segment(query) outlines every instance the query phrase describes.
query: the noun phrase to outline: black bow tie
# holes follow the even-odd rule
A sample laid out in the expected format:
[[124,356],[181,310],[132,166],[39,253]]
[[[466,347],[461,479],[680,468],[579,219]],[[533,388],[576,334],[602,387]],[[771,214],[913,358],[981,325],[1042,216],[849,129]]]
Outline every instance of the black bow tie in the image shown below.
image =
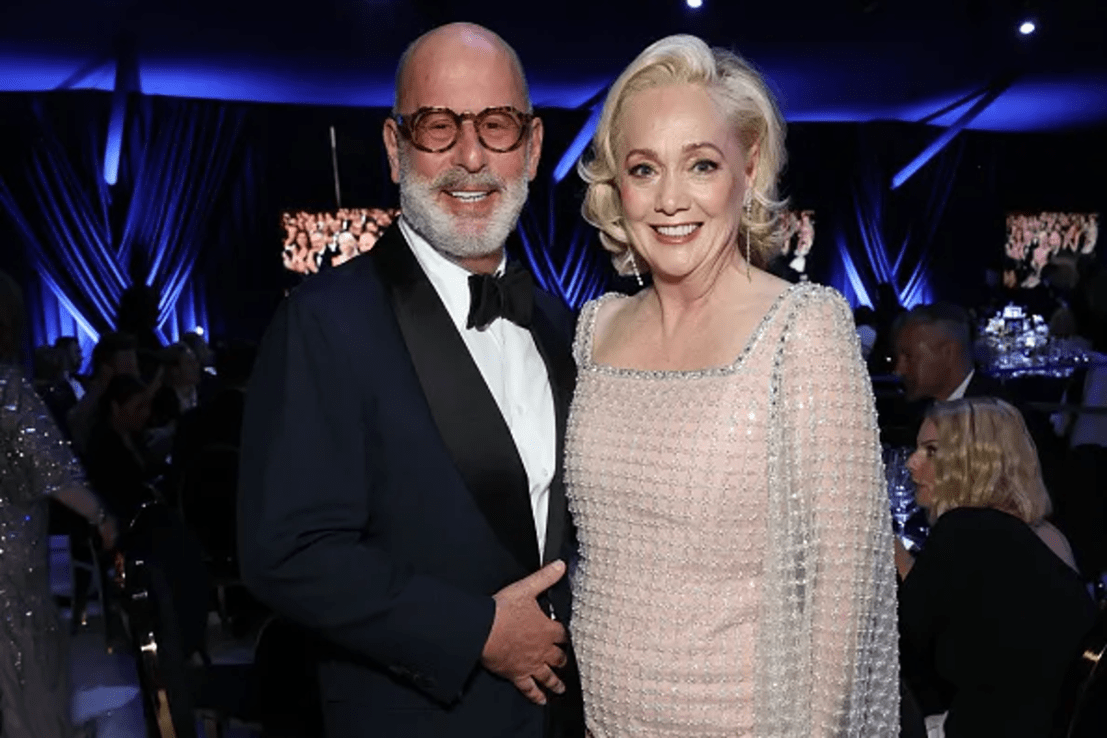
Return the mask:
[[515,264],[510,264],[502,276],[494,276],[486,274],[474,274],[469,277],[471,301],[467,324],[468,328],[484,329],[498,317],[502,317],[526,328],[530,326],[533,309],[533,281],[529,272]]

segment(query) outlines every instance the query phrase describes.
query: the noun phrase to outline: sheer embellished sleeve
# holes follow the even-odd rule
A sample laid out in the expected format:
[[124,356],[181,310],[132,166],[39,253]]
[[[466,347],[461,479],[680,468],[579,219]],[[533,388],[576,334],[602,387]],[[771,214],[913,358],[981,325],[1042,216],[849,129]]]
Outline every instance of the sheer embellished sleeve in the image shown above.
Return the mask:
[[898,735],[899,718],[898,663],[895,580],[891,521],[882,471],[876,416],[870,381],[862,362],[851,314],[842,296],[828,288],[812,287],[799,293],[779,347],[776,388],[780,419],[775,476],[785,539],[779,558],[784,567],[785,604],[801,653],[795,660],[806,673],[794,673],[788,683],[804,692],[793,696],[808,702],[809,711],[790,732],[796,735],[877,737]]
[[26,500],[36,496],[50,495],[71,484],[84,485],[84,474],[69,445],[57,428],[47,409],[18,369],[10,366],[0,366],[0,436],[3,440],[4,466],[19,483],[5,486],[9,493]]

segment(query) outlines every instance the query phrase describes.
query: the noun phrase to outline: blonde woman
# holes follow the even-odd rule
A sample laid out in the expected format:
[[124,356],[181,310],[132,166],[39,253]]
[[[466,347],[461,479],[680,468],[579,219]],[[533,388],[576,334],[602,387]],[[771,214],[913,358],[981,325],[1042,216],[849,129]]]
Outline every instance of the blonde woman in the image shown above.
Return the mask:
[[995,398],[968,398],[934,405],[919,430],[917,449],[908,461],[919,505],[927,510],[933,526],[924,549],[915,561],[899,548],[896,561],[902,578],[900,612],[905,675],[928,713],[946,713],[944,728],[946,738],[989,735],[1030,738],[1048,735],[1063,677],[1092,621],[1094,607],[1079,578],[1065,537],[1044,518],[1050,513],[1050,499],[1042,481],[1037,454],[1018,409]]
[[583,308],[574,345],[579,374],[567,435],[566,480],[580,544],[571,628],[582,676],[587,726],[594,737],[663,736],[669,737],[898,736],[898,696],[893,551],[871,392],[847,304],[833,289],[811,285],[790,286],[763,270],[776,251],[777,180],[784,158],[783,121],[763,80],[742,58],[690,36],[673,36],[648,47],[611,87],[593,143],[594,156],[579,167],[588,187],[584,211],[622,274],[652,274],[652,284],[631,297],[610,293]]

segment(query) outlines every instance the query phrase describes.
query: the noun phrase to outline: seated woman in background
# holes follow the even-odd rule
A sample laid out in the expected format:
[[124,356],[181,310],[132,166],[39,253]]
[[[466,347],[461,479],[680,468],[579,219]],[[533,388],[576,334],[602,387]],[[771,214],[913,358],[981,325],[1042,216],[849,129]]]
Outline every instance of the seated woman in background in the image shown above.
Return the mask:
[[948,737],[992,735],[1038,737],[1048,735],[1064,676],[1094,618],[1094,605],[1081,583],[1064,536],[1044,519],[1051,509],[1034,446],[1018,410],[994,398],[967,398],[933,406],[919,430],[917,449],[908,461],[919,505],[927,510],[933,529],[916,561],[897,545],[897,567],[903,582],[899,598],[904,674],[928,713],[947,712],[943,730]]

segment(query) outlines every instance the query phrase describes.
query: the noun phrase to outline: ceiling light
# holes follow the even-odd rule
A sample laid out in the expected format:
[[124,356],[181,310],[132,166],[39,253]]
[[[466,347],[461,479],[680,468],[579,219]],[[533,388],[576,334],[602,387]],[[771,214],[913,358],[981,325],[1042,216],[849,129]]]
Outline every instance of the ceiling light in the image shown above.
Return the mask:
[[687,6],[693,9],[697,9],[701,7],[703,3],[703,0],[686,0]]
[[1029,35],[1034,33],[1036,29],[1036,26],[1034,22],[1029,20],[1025,20],[1019,27],[1019,32],[1023,35]]

